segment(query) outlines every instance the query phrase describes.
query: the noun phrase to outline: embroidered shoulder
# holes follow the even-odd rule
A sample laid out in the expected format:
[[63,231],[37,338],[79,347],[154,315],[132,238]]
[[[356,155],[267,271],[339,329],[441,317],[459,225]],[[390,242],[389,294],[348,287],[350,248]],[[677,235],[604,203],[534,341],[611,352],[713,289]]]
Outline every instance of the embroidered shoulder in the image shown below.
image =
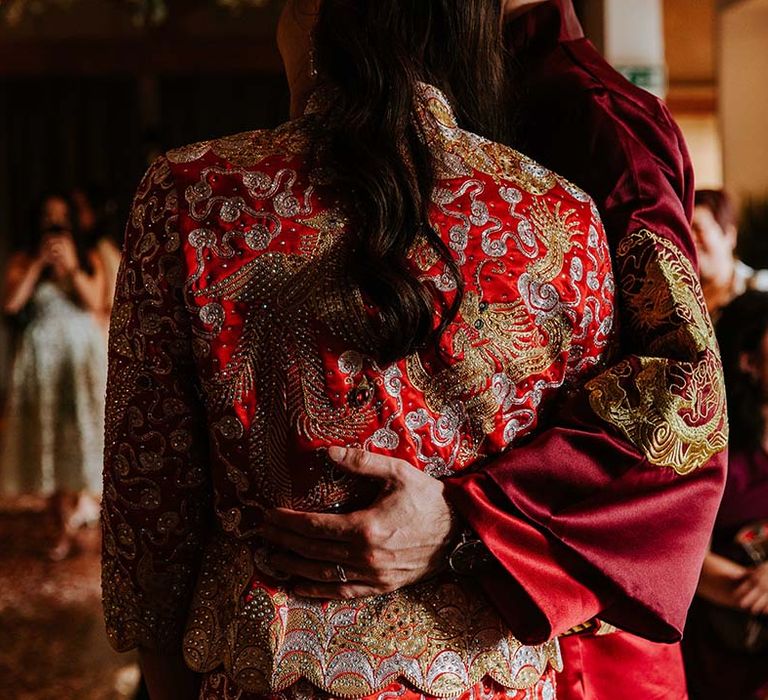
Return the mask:
[[425,139],[437,151],[438,179],[451,179],[471,176],[473,170],[489,176],[499,183],[506,180],[533,195],[546,195],[559,184],[571,197],[581,202],[590,202],[589,196],[577,187],[513,148],[490,140],[461,128],[446,96],[434,86],[422,84],[418,93],[416,108],[417,117],[422,126]]
[[582,202],[590,201],[588,195],[550,170],[511,147],[486,139],[471,132],[456,128],[452,130],[440,123],[440,142],[437,147],[443,152],[443,157],[438,159],[441,166],[439,176],[445,178],[469,177],[473,170],[491,177],[498,182],[507,181],[532,195],[539,196],[548,194],[559,184],[572,196]]
[[210,154],[237,167],[252,167],[267,158],[275,155],[294,156],[306,152],[309,142],[309,131],[306,120],[301,119],[288,122],[273,130],[263,130],[249,131],[212,140],[205,141],[169,151],[167,157],[171,164],[188,164],[201,159]]
[[171,150],[166,153],[166,157],[169,162],[173,164],[185,164],[193,162],[200,159],[210,151],[211,147],[212,141],[204,141]]

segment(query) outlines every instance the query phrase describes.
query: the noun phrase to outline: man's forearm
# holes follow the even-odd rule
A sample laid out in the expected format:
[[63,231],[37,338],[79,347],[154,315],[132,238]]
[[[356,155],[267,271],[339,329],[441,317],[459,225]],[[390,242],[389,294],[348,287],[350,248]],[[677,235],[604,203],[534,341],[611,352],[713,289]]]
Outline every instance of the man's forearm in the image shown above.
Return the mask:
[[737,563],[711,552],[705,558],[697,591],[700,596],[710,602],[720,605],[738,609],[740,607],[736,593],[736,589],[747,573],[747,569]]

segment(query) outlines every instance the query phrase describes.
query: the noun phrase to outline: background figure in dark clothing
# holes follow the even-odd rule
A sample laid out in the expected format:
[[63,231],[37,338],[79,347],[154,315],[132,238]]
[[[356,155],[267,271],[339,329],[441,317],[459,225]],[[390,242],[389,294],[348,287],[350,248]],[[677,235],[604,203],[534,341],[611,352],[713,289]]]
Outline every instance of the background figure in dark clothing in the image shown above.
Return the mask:
[[708,309],[713,318],[717,317],[722,308],[749,289],[768,291],[768,271],[753,269],[737,258],[735,253],[738,241],[738,219],[733,201],[725,190],[698,190],[695,195],[695,202],[693,228],[698,255],[700,277]]
[[103,265],[104,275],[104,296],[103,303],[97,314],[97,320],[107,336],[116,284],[117,274],[121,258],[120,243],[122,228],[118,212],[119,206],[116,200],[108,196],[98,187],[76,189],[72,193],[72,200],[77,212],[77,218],[83,239],[90,248],[96,251]]
[[696,700],[731,698],[745,700],[763,698],[768,691],[768,510],[768,292],[748,291],[724,308],[717,327],[725,375],[728,406],[731,423],[729,469],[725,493],[719,512],[710,552],[705,561],[696,599],[690,611],[683,644],[690,694]]

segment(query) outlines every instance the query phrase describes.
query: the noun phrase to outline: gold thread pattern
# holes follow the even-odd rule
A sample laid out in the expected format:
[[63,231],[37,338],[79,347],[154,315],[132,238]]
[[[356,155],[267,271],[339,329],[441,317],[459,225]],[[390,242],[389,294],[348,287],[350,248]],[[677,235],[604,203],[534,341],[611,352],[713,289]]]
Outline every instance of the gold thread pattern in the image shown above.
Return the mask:
[[[509,635],[499,618],[473,584],[445,576],[367,601],[343,601],[321,602],[301,599],[257,585],[250,590],[247,603],[239,608],[232,581],[248,581],[249,553],[246,546],[217,539],[208,546],[197,597],[210,603],[193,609],[184,644],[186,660],[197,671],[215,670],[224,657],[229,676],[239,686],[254,692],[281,692],[302,679],[335,697],[365,697],[401,680],[436,697],[454,697],[487,677],[510,689],[524,689],[535,685],[549,667],[562,671],[562,661],[557,640],[538,647],[525,647]],[[227,646],[227,637],[238,640],[235,655]],[[211,645],[211,629],[219,631],[217,644]],[[217,619],[210,618],[210,610],[222,611]]]
[[205,430],[193,379],[195,372],[186,340],[191,334],[183,296],[184,274],[179,253],[178,200],[168,162],[161,158],[152,166],[137,192],[128,228],[127,243],[119,274],[110,334],[110,361],[106,411],[103,529],[103,592],[106,623],[114,647],[124,651],[138,645],[165,650],[178,650],[199,560],[203,522],[210,510]]
[[650,231],[641,230],[624,239],[617,250],[618,277],[627,320],[625,343],[639,353],[624,360],[592,380],[587,386],[592,408],[602,419],[619,429],[652,464],[670,468],[683,475],[701,466],[727,446],[728,433],[724,381],[715,337],[695,271],[689,261],[673,243]]
[[[115,646],[178,647],[184,624],[183,651],[190,667],[202,673],[220,668],[243,690],[273,694],[307,680],[324,693],[346,698],[369,695],[399,680],[430,696],[455,697],[488,677],[510,689],[531,688],[561,663],[557,641],[531,648],[517,641],[475,585],[445,574],[386,596],[335,603],[296,599],[269,565],[269,552],[258,536],[263,510],[279,505],[312,512],[357,507],[371,496],[370,486],[340,474],[324,455],[329,444],[357,445],[403,458],[436,478],[457,472],[480,458],[502,451],[537,427],[540,411],[556,403],[566,383],[582,386],[613,342],[613,282],[607,241],[588,198],[568,183],[515,152],[459,130],[443,95],[426,85],[416,114],[442,165],[433,203],[434,225],[452,249],[465,276],[466,294],[457,319],[434,347],[385,368],[374,359],[366,322],[375,312],[349,277],[355,243],[342,207],[347,194],[333,190],[333,178],[310,168],[312,114],[273,132],[253,132],[176,150],[153,166],[137,196],[127,236],[128,246],[113,322],[106,468],[104,585],[109,632]],[[411,255],[415,271],[449,298],[453,292],[443,264],[417,240]]]

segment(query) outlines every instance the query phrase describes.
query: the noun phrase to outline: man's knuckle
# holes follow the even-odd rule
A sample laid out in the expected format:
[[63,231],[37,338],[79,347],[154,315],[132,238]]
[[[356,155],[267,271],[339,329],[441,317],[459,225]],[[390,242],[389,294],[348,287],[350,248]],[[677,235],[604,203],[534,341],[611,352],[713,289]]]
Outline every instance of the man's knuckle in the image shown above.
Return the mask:
[[390,468],[391,474],[394,479],[401,481],[411,475],[414,470],[412,466],[406,462],[400,459],[391,461]]
[[377,534],[377,528],[375,524],[370,522],[360,524],[358,532],[361,539],[365,547],[369,549],[376,542]]
[[390,552],[382,551],[379,555],[378,563],[380,570],[389,571],[394,570],[397,564],[397,557],[392,555]]
[[372,570],[377,570],[379,567],[380,561],[378,553],[372,549],[366,549],[363,554],[363,561],[366,567]]
[[382,589],[388,588],[392,582],[390,575],[384,571],[378,571],[374,573],[374,577],[373,581],[377,588]]
[[322,524],[320,520],[315,516],[308,516],[306,520],[306,528],[310,535],[315,535],[319,534],[322,530]]
[[377,588],[382,594],[386,594],[391,593],[397,590],[398,586],[395,580],[392,577],[386,576],[381,579],[377,584]]

